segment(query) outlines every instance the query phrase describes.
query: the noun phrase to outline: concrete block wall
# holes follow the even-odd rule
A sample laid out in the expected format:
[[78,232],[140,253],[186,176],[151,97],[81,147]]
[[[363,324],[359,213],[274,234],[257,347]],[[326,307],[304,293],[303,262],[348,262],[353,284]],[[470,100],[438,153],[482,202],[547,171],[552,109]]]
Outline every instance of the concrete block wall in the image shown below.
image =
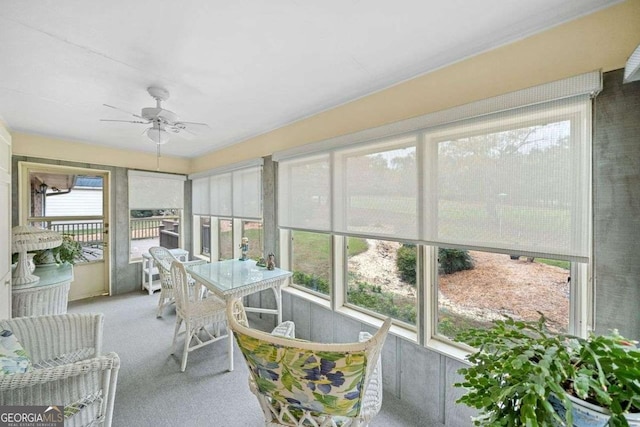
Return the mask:
[[640,341],[640,263],[638,259],[640,252],[640,81],[623,84],[623,69],[603,74],[603,90],[596,98],[594,103],[595,109],[593,152],[594,214],[594,239],[595,324],[597,333],[606,333],[615,327],[623,335]]

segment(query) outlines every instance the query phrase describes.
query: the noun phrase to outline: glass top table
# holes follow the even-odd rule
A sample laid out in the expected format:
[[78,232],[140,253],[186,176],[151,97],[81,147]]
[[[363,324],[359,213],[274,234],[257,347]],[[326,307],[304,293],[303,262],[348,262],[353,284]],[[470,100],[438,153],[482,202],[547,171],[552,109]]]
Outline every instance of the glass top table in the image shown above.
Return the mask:
[[200,282],[216,295],[223,299],[228,300],[245,296],[267,289],[273,289],[276,298],[277,310],[251,307],[246,307],[246,311],[277,314],[278,318],[278,324],[282,322],[281,305],[281,287],[292,274],[290,271],[280,269],[268,270],[264,267],[258,267],[255,260],[249,260],[241,261],[236,259],[197,265],[187,266],[187,270],[196,281]]
[[[265,267],[258,267],[255,261],[250,259],[243,261],[235,259],[196,265],[185,265],[187,272],[199,283],[203,285],[217,296],[227,301],[268,289],[272,289],[274,293],[277,307],[276,309],[270,309],[255,307],[245,307],[245,311],[250,312],[273,314],[277,315],[277,324],[282,323],[282,298],[281,287],[292,273],[288,271],[277,268],[268,271]],[[229,371],[233,371],[233,340],[229,338]],[[233,333],[229,331],[230,338]]]

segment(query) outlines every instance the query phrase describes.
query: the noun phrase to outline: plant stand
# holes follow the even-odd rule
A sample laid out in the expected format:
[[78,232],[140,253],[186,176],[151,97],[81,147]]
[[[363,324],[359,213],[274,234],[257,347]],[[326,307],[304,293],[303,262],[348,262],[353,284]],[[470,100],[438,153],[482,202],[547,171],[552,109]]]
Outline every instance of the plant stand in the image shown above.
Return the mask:
[[41,279],[38,282],[27,285],[14,285],[12,288],[12,317],[18,317],[33,316],[55,314],[63,314],[67,312],[68,297],[70,284],[73,280],[73,267],[71,264],[37,267],[33,273]]

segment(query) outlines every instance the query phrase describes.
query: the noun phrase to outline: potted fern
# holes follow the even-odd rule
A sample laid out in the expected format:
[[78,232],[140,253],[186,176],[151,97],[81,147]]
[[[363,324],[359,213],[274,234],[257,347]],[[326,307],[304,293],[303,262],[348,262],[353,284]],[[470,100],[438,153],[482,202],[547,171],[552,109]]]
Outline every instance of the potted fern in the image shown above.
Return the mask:
[[75,264],[76,259],[82,254],[82,247],[80,243],[73,238],[73,236],[64,234],[63,237],[62,244],[55,248],[38,251],[35,253],[34,260],[35,264],[40,265],[55,265],[58,263],[66,263]]
[[467,357],[472,365],[458,371],[465,378],[454,385],[469,391],[457,401],[480,411],[480,416],[474,419],[475,426],[590,426],[640,426],[640,352],[633,343],[614,332],[605,336],[591,335],[588,339],[550,333],[545,325],[545,319],[542,315],[538,322],[523,322],[508,318],[497,322],[489,329],[469,329],[459,334],[456,339],[479,349]]

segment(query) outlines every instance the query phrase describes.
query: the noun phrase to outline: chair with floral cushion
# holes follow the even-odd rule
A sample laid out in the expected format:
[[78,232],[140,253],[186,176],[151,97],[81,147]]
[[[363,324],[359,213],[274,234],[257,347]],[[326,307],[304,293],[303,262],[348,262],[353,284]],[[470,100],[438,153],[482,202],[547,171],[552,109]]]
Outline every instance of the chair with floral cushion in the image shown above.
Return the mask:
[[249,384],[251,390],[259,400],[267,426],[318,426],[327,427],[366,426],[379,411],[382,403],[382,386],[380,353],[391,324],[391,319],[387,319],[374,335],[361,331],[358,343],[330,344],[317,343],[277,336],[277,330],[270,334],[253,329],[248,326],[241,300],[232,300],[227,307],[228,324],[247,363],[250,373]]
[[6,319],[0,320],[0,406],[16,406],[35,405],[39,406],[64,405],[64,408],[50,407],[56,417],[64,417],[64,426],[111,426],[120,361],[116,353],[102,354],[103,314],[75,313]]
[[[154,260],[156,266],[157,266],[161,284],[158,308],[155,316],[159,318],[163,316],[164,308],[175,302],[173,285],[170,270],[172,262],[179,261],[167,248],[161,247],[151,247],[148,252]],[[186,265],[194,265],[206,263],[206,260],[194,260],[185,262]],[[196,281],[189,276],[188,277],[189,285],[193,286]]]

